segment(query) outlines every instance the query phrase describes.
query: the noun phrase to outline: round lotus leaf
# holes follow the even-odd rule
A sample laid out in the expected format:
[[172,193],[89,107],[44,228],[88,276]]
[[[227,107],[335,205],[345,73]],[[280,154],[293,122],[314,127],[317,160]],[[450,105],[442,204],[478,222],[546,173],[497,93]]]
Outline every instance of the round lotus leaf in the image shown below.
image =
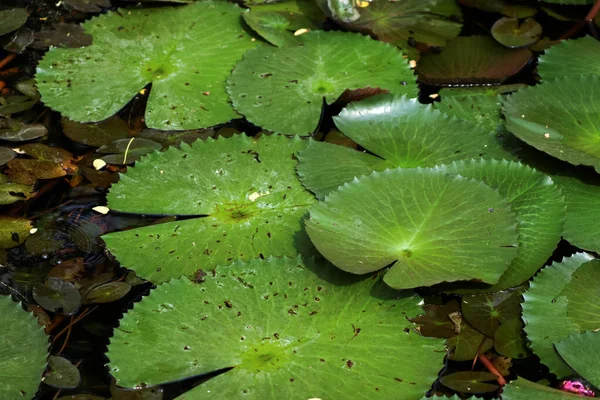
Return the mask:
[[80,385],[81,379],[80,373],[77,367],[68,360],[62,357],[56,356],[50,356],[48,359],[49,371],[44,376],[44,383],[54,388],[61,389],[73,389]]
[[540,39],[542,32],[542,27],[534,18],[528,18],[522,21],[517,18],[512,18],[504,17],[497,20],[492,27],[491,32],[494,39],[504,46],[511,48],[518,48],[528,46],[536,42]]
[[324,101],[329,104],[335,101],[345,90],[369,87],[387,90],[393,93],[408,94],[412,97],[416,96],[417,90],[413,73],[400,51],[394,47],[355,33],[314,31],[300,36],[301,42],[296,46],[281,48],[263,45],[245,54],[243,59],[235,68],[230,78],[228,87],[231,99],[236,110],[247,117],[250,122],[272,131],[291,134],[308,135],[315,131],[319,122]]
[[551,177],[559,186],[565,197],[567,211],[562,237],[570,243],[582,249],[593,251],[600,253],[600,236],[596,233],[600,227],[600,186],[585,183],[577,179],[573,178],[558,176]]
[[496,283],[517,253],[517,235],[515,215],[506,201],[497,191],[480,182],[435,170],[399,168],[364,176],[342,186],[327,196],[324,201],[312,207],[306,226],[308,234],[319,251],[334,264],[343,270],[357,274],[365,274],[394,264],[384,277],[385,282],[395,289],[411,288],[461,280],[475,280],[486,283]]
[[600,76],[600,42],[591,36],[587,36],[582,38],[569,40],[565,40],[554,46],[546,50],[545,54],[539,57],[538,66],[538,72],[543,81],[551,80],[567,76],[576,77],[583,75],[591,75]]
[[497,141],[494,132],[486,131],[468,122],[447,116],[429,106],[420,104],[416,99],[384,94],[350,104],[334,119],[337,126],[346,136],[374,155],[335,146],[321,142],[311,142],[309,146],[299,154],[298,173],[303,184],[320,198],[344,183],[352,181],[355,177],[390,168],[430,167],[463,159],[480,158],[502,158],[508,155]]
[[501,45],[491,38],[486,36],[466,36],[455,38],[449,42],[439,54],[431,53],[423,56],[419,62],[417,69],[419,80],[432,85],[465,84],[498,84],[503,82],[513,75],[517,73],[528,64],[532,57],[531,51],[527,49],[509,49]]
[[407,319],[422,313],[419,296],[390,290],[375,275],[362,279],[323,264],[304,263],[299,260],[269,258],[217,268],[198,284],[184,278],[160,285],[124,316],[109,345],[109,368],[120,386],[153,385],[231,368],[182,395],[181,399],[214,399],[215,393],[222,398],[274,399],[341,398],[386,398],[419,399],[428,391],[442,365],[444,354],[442,340],[422,337]]
[[468,178],[476,179],[497,190],[506,198],[516,215],[518,223],[519,241],[517,256],[511,263],[504,275],[495,285],[486,287],[482,285],[478,290],[492,292],[516,286],[530,279],[552,254],[561,238],[565,216],[565,206],[563,196],[559,188],[548,176],[517,162],[489,160],[458,161],[450,165],[438,167],[441,171],[456,173]]
[[529,381],[519,376],[516,380],[503,387],[502,398],[504,400],[521,400],[525,399],[530,400],[572,400],[583,399],[579,395],[562,391],[546,386]]
[[500,387],[495,384],[487,383],[485,382],[494,381],[498,378],[496,375],[489,372],[481,371],[461,371],[440,377],[440,383],[458,392],[465,393],[487,393],[495,391]]
[[600,351],[600,333],[589,331],[579,334],[575,334],[564,340],[556,344],[556,349],[560,355],[578,375],[582,377],[596,387],[600,387],[600,360],[597,356]]
[[600,97],[596,95],[596,91],[600,86],[600,77],[591,76],[585,77],[553,80],[534,87],[523,88],[507,98],[504,103],[504,111],[507,129],[526,143],[557,158],[575,165],[582,165],[591,166],[600,172]]
[[518,317],[505,321],[495,330],[494,339],[494,348],[499,354],[512,359],[521,359],[529,357],[530,353],[527,347],[525,336],[523,332],[524,324],[519,315]]
[[295,170],[297,162],[293,154],[306,146],[307,142],[297,137],[292,139],[276,135],[252,139],[242,134],[226,139],[198,141],[192,145],[182,144],[181,149],[171,148],[164,152],[150,153],[120,178],[120,182],[114,185],[108,195],[108,207],[115,211],[140,214],[186,216],[191,218],[103,235],[108,249],[114,254],[123,266],[135,270],[138,275],[154,282],[160,282],[183,275],[193,276],[199,268],[208,270],[217,265],[224,265],[237,259],[246,260],[272,256],[294,256],[310,248],[310,243],[302,227],[302,217],[316,200],[298,181]]
[[38,389],[46,363],[48,344],[48,338],[43,329],[39,326],[36,318],[30,313],[23,310],[20,304],[13,302],[9,296],[0,296],[0,336],[2,340],[2,350],[0,354],[0,391],[3,399],[14,400],[33,399]]
[[522,304],[522,317],[525,323],[525,331],[530,342],[531,349],[550,370],[560,378],[570,376],[573,372],[558,354],[554,348],[554,344],[572,335],[580,332],[579,327],[568,318],[568,308],[569,300],[561,294],[572,278],[573,273],[581,266],[587,263],[592,263],[597,269],[600,262],[585,253],[578,253],[542,269],[534,278],[528,290],[523,294],[524,300]]
[[36,80],[44,103],[73,121],[84,122],[96,122],[109,118],[121,109],[148,84],[152,84],[145,115],[145,123],[152,128],[170,130],[192,129],[215,125],[238,117],[228,101],[225,82],[234,65],[247,50],[256,46],[241,25],[242,9],[230,3],[217,1],[204,1],[184,6],[172,7],[140,8],[111,12],[92,19],[83,24],[85,31],[93,36],[93,44],[87,47],[73,49],[51,48],[38,65]]

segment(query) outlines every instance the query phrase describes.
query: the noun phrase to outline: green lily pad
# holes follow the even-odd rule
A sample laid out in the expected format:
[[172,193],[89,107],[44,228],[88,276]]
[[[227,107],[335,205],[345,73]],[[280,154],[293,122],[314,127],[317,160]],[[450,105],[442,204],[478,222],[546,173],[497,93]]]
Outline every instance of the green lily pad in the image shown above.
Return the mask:
[[294,256],[311,246],[303,231],[301,218],[315,201],[314,197],[302,187],[295,174],[296,161],[292,154],[305,147],[306,142],[298,138],[288,139],[282,136],[263,136],[258,141],[240,134],[228,139],[198,141],[191,145],[181,144],[181,150],[171,148],[162,153],[151,153],[121,177],[120,182],[112,187],[108,196],[108,207],[115,211],[143,214],[189,216],[193,218],[114,233],[103,236],[108,248],[125,267],[135,270],[138,275],[155,283],[184,275],[192,276],[200,267],[207,270],[217,265],[224,265],[238,259],[245,260],[271,256]]
[[54,312],[60,312],[66,315],[71,315],[77,312],[81,304],[81,296],[76,286],[72,283],[62,279],[54,277],[48,277],[44,283],[39,283],[34,286],[32,292],[33,298],[40,306],[49,311]]
[[407,94],[414,97],[417,92],[414,75],[400,51],[391,46],[354,33],[313,31],[300,36],[302,40],[298,46],[279,48],[264,45],[248,52],[234,70],[229,80],[229,91],[234,107],[251,122],[271,131],[302,135],[308,135],[316,129],[319,122],[324,101],[329,104],[334,102],[345,90],[369,87],[388,90],[392,93]]
[[567,363],[574,370],[581,376],[595,387],[600,387],[600,363],[597,356],[600,351],[600,333],[588,331],[580,334],[571,335],[570,337],[556,344],[556,349],[560,355]]
[[522,304],[522,317],[525,323],[525,331],[531,343],[530,348],[551,371],[560,378],[570,376],[573,372],[554,349],[554,344],[572,335],[580,332],[578,326],[567,318],[568,306],[568,299],[560,294],[571,280],[574,272],[582,265],[589,262],[597,266],[600,261],[593,261],[593,257],[585,253],[578,253],[565,259],[561,263],[556,262],[542,270],[532,281],[529,289],[523,294],[524,300]]
[[401,167],[405,168],[422,167],[429,167],[458,160],[483,157],[488,158],[502,158],[506,153],[497,141],[493,132],[486,132],[472,124],[445,115],[429,106],[422,105],[415,99],[390,95],[380,95],[348,105],[334,120],[337,126],[343,133],[375,156],[320,142],[311,142],[307,148],[299,154],[298,173],[304,185],[320,198],[344,183],[351,181],[355,177],[390,168]]
[[495,381],[497,377],[496,375],[489,372],[475,371],[461,371],[440,377],[440,383],[458,392],[465,393],[487,393],[495,391],[500,387],[496,384],[486,383],[486,381]]
[[99,285],[92,288],[86,292],[85,297],[86,302],[93,303],[107,303],[115,301],[120,299],[128,293],[131,289],[132,285],[126,282],[115,281]]
[[[161,285],[125,315],[111,340],[108,353],[110,370],[122,387],[135,387],[143,384],[152,385],[233,367],[179,397],[185,400],[214,398],[216,392],[223,398],[273,399],[342,398],[389,398],[400,395],[403,399],[420,399],[435,380],[445,354],[442,340],[421,337],[407,319],[421,313],[419,296],[392,291],[372,276],[361,280],[326,265],[305,265],[300,260],[272,258],[268,260],[254,260],[247,264],[239,262],[227,267],[219,267],[201,283],[194,283],[184,278]],[[132,359],[142,360],[134,365]],[[380,351],[388,347],[394,351]]]
[[30,230],[33,228],[30,220],[23,218],[17,218],[6,216],[0,216],[0,249],[8,249],[22,244],[29,235],[30,237]]
[[544,55],[540,56],[538,64],[538,71],[543,81],[553,80],[567,76],[591,75],[600,76],[600,42],[589,35],[582,38],[563,41],[547,50]]
[[[317,249],[334,264],[343,270],[357,274],[365,274],[394,264],[384,277],[385,282],[395,289],[411,288],[461,280],[474,280],[492,284],[497,282],[517,253],[517,236],[515,215],[500,193],[480,182],[439,171],[418,168],[388,170],[361,177],[329,194],[324,201],[312,207],[306,229]],[[486,259],[485,268],[480,262]]]
[[39,64],[36,77],[44,103],[75,122],[97,122],[108,118],[124,107],[145,85],[152,84],[144,121],[150,127],[160,129],[191,129],[215,125],[238,117],[227,100],[225,81],[234,65],[247,50],[255,46],[240,24],[241,9],[235,5],[224,2],[203,1],[184,6],[135,9],[119,12],[113,12],[94,18],[83,25],[85,31],[93,36],[93,45],[84,48],[72,49],[52,48]]
[[[358,2],[334,0],[318,1],[322,8],[327,7],[334,19],[342,22],[344,26],[352,30],[370,34],[382,41],[397,45],[403,45],[410,40],[414,40],[434,46],[444,46],[449,39],[457,37],[462,29],[460,8],[451,0],[407,0],[403,1],[377,0],[362,2],[359,6]],[[345,13],[335,13],[336,8],[348,3],[349,7]],[[348,17],[344,18],[347,13]]]
[[575,394],[562,391],[546,386],[529,381],[519,376],[516,380],[507,385],[503,388],[502,397],[503,400],[521,400],[525,399],[530,400],[581,400],[581,396]]
[[460,326],[460,333],[457,335],[447,340],[448,354],[448,359],[455,361],[473,361],[479,354],[484,353],[489,350],[494,346],[494,341],[472,327],[467,323],[463,321]]
[[36,318],[30,313],[24,311],[19,303],[15,303],[8,296],[1,296],[0,301],[0,337],[2,337],[2,352],[0,352],[0,389],[3,399],[12,400],[32,399],[37,392],[46,363],[48,344],[48,338],[43,329],[39,326]]
[[299,13],[284,11],[261,11],[261,7],[255,7],[248,13],[244,13],[243,16],[246,23],[255,31],[266,40],[272,44],[279,47],[298,45],[300,39],[298,36],[294,36],[294,32],[300,29],[306,29],[310,30],[319,28],[319,26],[315,21]]
[[528,46],[533,44],[539,40],[542,34],[542,27],[534,18],[526,18],[524,21],[517,18],[504,17],[497,20],[492,27],[491,32],[494,39],[504,46],[511,48],[519,48]]
[[28,16],[28,14],[25,8],[13,8],[15,9],[0,10],[0,36],[4,35],[16,30],[26,23]]
[[422,56],[417,66],[417,71],[420,81],[434,85],[463,84],[500,84],[518,72],[528,64],[532,57],[531,51],[527,49],[509,49],[501,45],[491,38],[486,36],[467,36],[456,38],[450,41],[439,54],[429,54]]
[[595,260],[594,262],[584,263],[571,275],[571,279],[564,288],[560,295],[566,297],[568,302],[567,309],[567,316],[569,320],[577,325],[580,331],[591,330],[596,330],[600,328],[600,286],[597,285],[600,279],[600,260]]
[[59,389],[73,389],[80,385],[81,379],[80,373],[77,367],[68,360],[62,357],[56,356],[50,356],[48,359],[48,364],[50,369],[44,376],[43,382],[51,387]]
[[523,331],[524,324],[519,315],[518,317],[505,321],[495,330],[494,339],[494,347],[497,352],[502,355],[514,359],[521,359],[529,357],[530,353],[526,343],[526,338]]
[[600,190],[600,186],[585,183],[575,178],[564,177],[560,176],[553,176],[552,179],[557,183],[565,197],[565,203],[567,209],[565,223],[562,235],[565,240],[582,249],[593,251],[600,253],[600,236],[596,234],[600,226]]
[[8,177],[5,175],[0,175],[0,205],[12,204],[12,203],[23,200],[26,200],[32,197],[35,193],[33,185],[27,185],[10,182],[8,181]]
[[479,126],[489,132],[503,132],[504,126],[501,110],[502,98],[502,94],[514,91],[523,86],[519,84],[490,87],[452,88],[444,88],[440,90],[441,102],[434,103],[434,107],[447,114],[453,116],[469,121]]
[[493,337],[496,330],[502,323],[520,317],[521,309],[520,305],[521,297],[519,289],[518,290],[502,291],[491,294],[483,294],[463,296],[461,307],[462,314],[466,321],[474,328],[489,337]]
[[557,158],[575,165],[582,165],[591,166],[600,172],[600,135],[600,98],[595,94],[600,85],[600,76],[589,76],[576,78],[558,79],[533,87],[521,89],[506,99],[504,103],[504,111],[507,129],[528,144]]
[[441,171],[459,174],[464,177],[480,180],[489,186],[499,191],[507,200],[518,221],[519,243],[516,257],[498,282],[489,288],[479,284],[477,290],[491,292],[517,286],[531,278],[552,254],[560,240],[565,216],[565,203],[561,192],[549,177],[535,170],[516,162],[508,161],[485,160],[458,161],[450,165],[438,167]]

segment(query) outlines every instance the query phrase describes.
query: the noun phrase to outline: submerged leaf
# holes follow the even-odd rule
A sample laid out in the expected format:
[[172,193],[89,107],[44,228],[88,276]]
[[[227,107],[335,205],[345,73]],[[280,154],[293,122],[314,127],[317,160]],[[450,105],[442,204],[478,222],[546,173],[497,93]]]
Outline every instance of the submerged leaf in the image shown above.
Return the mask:
[[527,49],[508,49],[487,36],[467,36],[454,38],[439,54],[427,54],[422,57],[417,67],[417,72],[419,76],[419,80],[429,84],[438,85],[461,84],[497,84],[502,83],[510,77],[518,72],[528,64],[532,57],[531,51]]
[[520,317],[521,309],[520,304],[521,298],[519,289],[518,290],[504,291],[491,294],[483,294],[467,296],[463,296],[461,308],[462,314],[466,321],[473,327],[490,338],[493,337],[496,330],[501,324],[509,320]]
[[385,282],[396,289],[411,288],[461,280],[473,280],[495,284],[517,253],[517,233],[514,213],[499,193],[481,182],[433,170],[419,169],[386,170],[362,177],[342,186],[312,208],[305,228],[317,249],[334,264],[343,270],[357,274],[365,274],[394,264],[384,277]]
[[240,134],[231,138],[196,142],[191,146],[182,143],[181,150],[171,148],[162,153],[152,152],[120,178],[120,182],[112,187],[108,196],[108,207],[115,211],[143,214],[189,216],[193,218],[124,231],[103,236],[108,248],[119,260],[124,267],[134,269],[139,276],[154,282],[160,282],[183,275],[191,276],[200,268],[208,270],[217,265],[224,265],[237,259],[245,260],[271,256],[293,256],[310,245],[302,228],[301,219],[316,199],[298,183],[295,172],[296,161],[293,155],[307,144],[298,138],[288,139],[282,136],[263,136],[257,140]]
[[235,5],[224,2],[203,1],[185,6],[135,9],[124,12],[113,12],[94,18],[83,25],[86,32],[94,37],[93,45],[78,49],[51,49],[39,64],[36,77],[42,98],[46,104],[72,120],[82,122],[98,122],[110,117],[126,105],[135,94],[151,82],[152,86],[144,120],[149,127],[160,129],[191,129],[210,126],[225,122],[237,116],[226,99],[225,80],[235,63],[245,51],[255,46],[240,24],[241,9]]
[[[109,346],[110,370],[120,386],[135,387],[143,384],[154,385],[233,367],[182,395],[182,399],[212,399],[217,392],[221,398],[275,399],[340,398],[386,398],[419,399],[429,388],[441,367],[444,354],[442,340],[421,337],[407,319],[421,313],[419,296],[392,291],[372,276],[362,280],[327,265],[305,265],[299,260],[272,258],[268,260],[254,260],[247,264],[239,262],[227,267],[219,267],[199,284],[184,278],[161,285],[125,315]],[[132,365],[131,359],[141,360]],[[380,351],[388,347],[394,351]]]
[[300,36],[302,40],[298,46],[279,48],[264,45],[245,54],[244,58],[235,68],[229,80],[229,91],[234,107],[251,122],[267,130],[289,134],[308,135],[317,129],[324,101],[330,105],[347,89],[357,89],[367,87],[384,89],[394,93],[416,95],[417,90],[413,73],[400,51],[393,47],[358,34],[339,32],[314,31]]
[[494,347],[497,352],[512,359],[521,359],[529,357],[531,355],[526,345],[526,338],[523,332],[524,324],[520,316],[517,317],[504,322],[496,329],[494,336]]
[[464,322],[460,326],[460,333],[457,335],[447,340],[448,354],[448,359],[455,361],[473,361],[479,354],[484,353],[489,350],[494,346],[493,340],[487,337],[472,327],[468,323]]
[[36,318],[30,313],[24,311],[19,303],[13,302],[9,296],[0,296],[0,336],[2,340],[2,350],[0,354],[0,391],[3,399],[12,400],[32,399],[36,394],[46,363],[48,344],[48,338],[43,329],[39,326]]
[[122,118],[114,117],[96,124],[84,124],[72,121],[67,118],[61,120],[64,134],[74,141],[91,146],[101,146],[106,145],[118,139],[123,139],[128,137],[128,125]]

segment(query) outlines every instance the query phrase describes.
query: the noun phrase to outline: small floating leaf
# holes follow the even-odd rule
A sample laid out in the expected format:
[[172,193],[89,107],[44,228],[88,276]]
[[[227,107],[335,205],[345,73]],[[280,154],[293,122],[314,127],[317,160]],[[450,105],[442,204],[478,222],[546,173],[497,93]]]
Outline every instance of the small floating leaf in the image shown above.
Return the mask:
[[0,10],[0,36],[1,36],[16,30],[26,23],[28,16],[28,14],[25,8],[13,8],[15,9]]
[[542,27],[534,18],[528,18],[522,21],[517,18],[512,18],[504,17],[497,20],[492,27],[491,33],[495,40],[506,47],[515,48],[526,47],[536,42],[540,39],[542,32]]
[[30,232],[32,225],[28,219],[22,218],[17,218],[6,216],[0,216],[0,249],[5,249],[17,246],[23,243],[28,236],[30,236]]
[[47,134],[48,130],[44,125],[40,124],[27,124],[20,122],[15,121],[11,121],[8,127],[0,129],[0,140],[13,141],[27,141],[35,139],[43,136]]
[[496,390],[500,387],[497,384],[485,383],[487,381],[495,381],[497,377],[496,375],[489,372],[471,371],[462,371],[442,376],[441,375],[440,382],[444,385],[458,392],[465,393],[488,393]]
[[417,70],[420,80],[426,83],[436,85],[465,84],[500,84],[518,72],[528,64],[532,57],[532,53],[527,49],[508,49],[487,36],[470,36],[466,37],[458,37],[450,41],[439,54],[425,54],[418,63]]
[[4,175],[0,175],[0,205],[12,204],[17,201],[26,200],[32,197],[35,193],[33,186],[20,184],[9,182],[8,177]]
[[[488,283],[496,283],[517,253],[517,236],[515,216],[510,207],[497,191],[480,182],[437,171],[417,168],[388,170],[374,173],[345,184],[327,196],[324,201],[312,207],[306,229],[315,246],[324,256],[341,269],[357,274],[365,274],[394,264],[384,277],[385,282],[397,290],[460,280],[476,280]],[[480,262],[485,259],[485,266]]]
[[[442,340],[421,337],[407,319],[421,313],[418,296],[392,291],[372,276],[364,279],[341,273],[330,265],[307,265],[298,260],[272,258],[268,260],[254,260],[247,264],[239,262],[227,267],[217,267],[214,274],[206,274],[202,283],[193,283],[185,278],[162,284],[124,316],[109,345],[109,368],[120,386],[132,388],[144,383],[150,386],[233,367],[228,371],[205,382],[182,396],[187,399],[214,399],[215,393],[227,399],[243,398],[259,400],[323,398],[352,398],[361,393],[368,397],[419,399],[436,378],[444,356]],[[380,351],[383,346],[390,346],[394,351]],[[132,365],[131,359],[141,360]],[[335,384],[343,379],[344,385]]]
[[77,142],[92,146],[101,146],[106,145],[118,139],[123,139],[128,137],[128,124],[122,119],[118,117],[114,117],[96,124],[84,124],[72,121],[67,118],[62,119],[63,132],[71,139]]
[[54,277],[50,277],[42,284],[36,284],[33,289],[33,297],[40,306],[49,311],[56,312],[60,312],[66,315],[71,315],[78,311],[81,304],[81,297],[78,290],[73,283]]
[[19,303],[13,302],[9,296],[0,296],[0,336],[2,340],[2,350],[0,354],[0,391],[3,399],[12,400],[32,399],[36,394],[46,363],[48,344],[48,338],[43,329],[38,325],[38,321],[31,313],[24,311]]
[[471,361],[476,358],[478,354],[484,353],[492,348],[494,344],[493,340],[487,337],[472,327],[468,323],[464,322],[460,326],[460,333],[457,335],[447,340],[448,354],[448,359],[455,361]]
[[521,300],[520,291],[515,290],[503,291],[491,294],[482,294],[467,296],[463,296],[461,308],[462,314],[466,321],[473,327],[489,337],[493,337],[496,330],[500,324],[512,319],[520,317],[521,309],[520,304]]
[[530,353],[526,345],[526,339],[523,332],[524,324],[520,317],[517,317],[503,322],[496,330],[494,336],[494,347],[497,352],[512,359],[520,359],[529,357]]
[[347,89],[357,89],[367,87],[384,89],[394,93],[416,95],[417,89],[412,71],[399,50],[391,46],[354,33],[313,31],[300,36],[301,42],[296,46],[281,48],[262,46],[245,54],[243,59],[235,68],[229,80],[228,88],[234,107],[248,118],[250,122],[272,131],[291,134],[308,135],[316,129],[319,122],[324,101],[330,105]]
[[0,166],[4,166],[7,162],[16,157],[17,154],[11,149],[9,148],[0,146]]
[[80,374],[78,368],[75,366],[68,360],[62,357],[56,356],[49,356],[48,361],[50,370],[44,375],[43,382],[51,387],[59,389],[73,389],[77,387],[81,380]]
[[124,296],[130,291],[131,287],[130,283],[114,281],[116,282],[111,282],[94,287],[87,291],[85,295],[85,301],[92,303],[107,303],[115,301],[120,299]]

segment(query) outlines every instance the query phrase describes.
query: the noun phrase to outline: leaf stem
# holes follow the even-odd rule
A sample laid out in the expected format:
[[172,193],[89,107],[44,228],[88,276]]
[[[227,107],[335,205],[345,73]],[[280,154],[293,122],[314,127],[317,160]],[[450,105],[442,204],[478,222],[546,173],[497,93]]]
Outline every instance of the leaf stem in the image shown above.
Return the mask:
[[479,361],[493,374],[497,376],[497,381],[500,386],[504,386],[507,383],[505,379],[495,366],[492,363],[485,354],[480,354],[478,357]]

